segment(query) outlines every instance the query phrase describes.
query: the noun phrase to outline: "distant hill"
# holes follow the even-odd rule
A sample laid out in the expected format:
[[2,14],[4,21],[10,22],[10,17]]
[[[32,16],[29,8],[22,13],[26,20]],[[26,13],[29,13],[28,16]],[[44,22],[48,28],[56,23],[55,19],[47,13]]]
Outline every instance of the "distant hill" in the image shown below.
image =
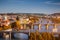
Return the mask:
[[51,16],[60,16],[60,13],[53,13],[55,14],[51,14]]
[[0,13],[0,15],[36,15],[45,16],[47,14],[41,13]]

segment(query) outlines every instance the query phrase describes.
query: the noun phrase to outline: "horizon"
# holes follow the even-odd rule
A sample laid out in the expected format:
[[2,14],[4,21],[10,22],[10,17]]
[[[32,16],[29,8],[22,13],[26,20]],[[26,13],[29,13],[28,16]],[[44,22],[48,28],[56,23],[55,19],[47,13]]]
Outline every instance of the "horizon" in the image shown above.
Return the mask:
[[47,14],[60,13],[60,0],[0,0],[0,13],[40,13]]
[[[40,14],[47,15],[51,15],[51,14],[39,13],[0,13],[1,14]],[[54,14],[60,14],[60,13],[51,13]]]

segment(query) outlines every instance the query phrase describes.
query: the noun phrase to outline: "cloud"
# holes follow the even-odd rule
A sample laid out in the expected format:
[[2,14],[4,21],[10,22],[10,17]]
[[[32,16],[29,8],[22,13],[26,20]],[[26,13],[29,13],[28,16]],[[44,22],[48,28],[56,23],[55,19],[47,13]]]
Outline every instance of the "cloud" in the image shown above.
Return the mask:
[[43,3],[47,4],[58,5],[60,5],[60,2],[55,2],[51,1],[47,1]]

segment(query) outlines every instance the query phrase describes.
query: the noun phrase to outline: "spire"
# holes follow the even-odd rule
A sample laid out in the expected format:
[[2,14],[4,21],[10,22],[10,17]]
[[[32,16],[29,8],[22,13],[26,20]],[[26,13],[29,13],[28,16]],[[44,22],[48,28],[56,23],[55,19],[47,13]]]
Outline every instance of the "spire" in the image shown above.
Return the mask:
[[8,20],[7,16],[4,16],[4,21]]
[[17,16],[16,20],[19,20],[19,16]]
[[6,13],[4,17],[4,21],[8,20],[7,13]]

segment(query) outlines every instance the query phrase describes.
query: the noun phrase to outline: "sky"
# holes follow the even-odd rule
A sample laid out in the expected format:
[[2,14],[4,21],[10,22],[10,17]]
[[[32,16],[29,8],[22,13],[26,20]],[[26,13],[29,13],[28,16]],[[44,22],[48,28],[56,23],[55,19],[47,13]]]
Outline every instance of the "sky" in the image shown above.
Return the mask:
[[0,0],[0,13],[42,13],[49,14],[56,13],[60,13],[60,0]]

